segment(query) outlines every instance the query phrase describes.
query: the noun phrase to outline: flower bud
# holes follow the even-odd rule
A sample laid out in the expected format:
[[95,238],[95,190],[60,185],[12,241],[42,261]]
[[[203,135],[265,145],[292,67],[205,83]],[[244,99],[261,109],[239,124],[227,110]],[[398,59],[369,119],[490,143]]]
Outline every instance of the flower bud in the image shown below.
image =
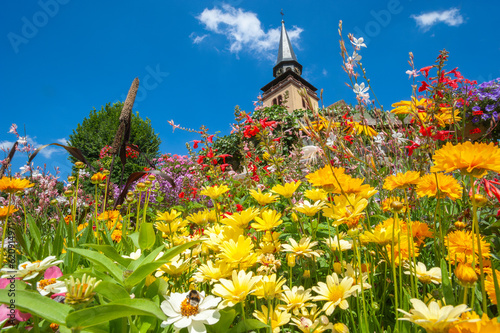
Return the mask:
[[106,169],[102,171],[102,174],[106,175],[106,176],[110,174],[110,171]]
[[395,212],[399,212],[404,209],[404,204],[398,201],[393,201],[390,206],[393,211]]
[[456,221],[454,224],[455,228],[459,230],[465,229],[467,226],[467,224],[461,221]]
[[77,179],[73,176],[69,176],[68,178],[68,182],[73,182]]
[[342,272],[342,264],[340,262],[336,262],[333,264],[333,268],[335,273],[340,275]]
[[475,194],[472,198],[472,204],[478,207],[482,207],[486,205],[488,201],[487,197],[486,197],[483,195],[479,194]]
[[459,263],[454,272],[461,285],[465,287],[469,287],[473,286],[476,281],[478,280],[478,277],[475,271],[471,266],[467,264]]
[[303,277],[306,278],[310,278],[310,270],[304,270]]
[[85,165],[83,162],[79,161],[75,163],[75,167],[78,169],[82,169],[86,166]]
[[55,199],[53,199],[50,201],[50,205],[54,206],[57,205],[58,201]]
[[295,258],[295,254],[291,253],[290,253],[288,254],[287,255],[287,263],[289,267],[294,267],[296,264]]
[[65,192],[64,190],[64,195],[65,197],[69,197],[73,195],[73,190],[66,190]]
[[151,181],[155,180],[155,176],[154,175],[150,175],[149,174],[148,179]]

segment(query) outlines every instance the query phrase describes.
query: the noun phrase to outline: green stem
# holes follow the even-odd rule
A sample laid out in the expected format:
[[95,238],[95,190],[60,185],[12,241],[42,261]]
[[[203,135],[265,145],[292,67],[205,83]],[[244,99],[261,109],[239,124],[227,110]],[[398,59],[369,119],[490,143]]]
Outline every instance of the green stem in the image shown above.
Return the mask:
[[7,211],[5,222],[3,228],[1,245],[0,254],[0,267],[3,267],[4,253],[4,247],[5,241],[6,231],[8,228],[8,220],[10,211],[11,203],[12,193],[10,193],[8,202]]

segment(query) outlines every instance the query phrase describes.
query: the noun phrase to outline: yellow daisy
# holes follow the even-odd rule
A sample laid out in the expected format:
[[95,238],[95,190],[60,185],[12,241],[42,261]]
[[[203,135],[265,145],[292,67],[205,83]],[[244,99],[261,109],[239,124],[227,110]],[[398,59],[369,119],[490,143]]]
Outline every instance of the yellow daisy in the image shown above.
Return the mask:
[[276,185],[270,190],[273,192],[283,196],[283,197],[287,198],[291,198],[294,192],[297,190],[301,183],[300,179],[299,181],[289,183],[285,183],[285,185]]
[[349,306],[347,299],[361,287],[354,285],[354,279],[350,277],[344,277],[340,282],[337,273],[332,273],[332,275],[327,276],[326,283],[320,282],[311,289],[318,294],[312,299],[319,302],[323,300],[328,301],[324,304],[323,309],[328,317],[331,315],[337,306],[344,310],[346,310]]
[[238,267],[242,269],[247,268],[252,266],[256,263],[258,254],[253,251],[254,246],[252,240],[248,237],[240,235],[236,241],[230,239],[220,244],[220,252],[217,256],[223,260],[224,260],[234,267]]
[[252,197],[261,205],[263,206],[272,203],[276,200],[278,196],[270,193],[266,193],[264,195],[259,188],[256,192],[256,190],[250,190],[249,192]]
[[265,305],[261,306],[262,311],[254,310],[253,316],[263,323],[268,325],[268,319],[272,320],[271,321],[271,327],[273,333],[278,333],[281,331],[280,327],[286,325],[290,321],[291,315],[285,310],[279,308],[275,308],[274,312],[272,307],[268,309]]
[[317,250],[313,250],[313,247],[319,243],[317,241],[311,242],[311,239],[308,237],[304,237],[297,243],[293,238],[289,238],[289,244],[283,244],[282,247],[285,252],[289,252],[293,254],[297,257],[305,257],[310,258],[313,256],[320,257],[321,251]]
[[295,315],[299,315],[301,309],[312,306],[313,303],[308,302],[312,300],[311,289],[306,289],[302,286],[296,287],[298,286],[293,286],[291,290],[286,284],[283,288],[283,292],[281,295],[281,300],[285,302],[286,306],[285,306],[288,311],[292,311]]
[[263,277],[259,276],[253,276],[253,272],[245,273],[245,270],[240,270],[237,274],[236,270],[233,270],[231,280],[221,278],[218,284],[214,285],[213,294],[222,297],[223,301],[219,304],[219,308],[231,307],[245,300],[248,294],[252,293],[255,289],[255,284]]
[[178,212],[174,209],[173,208],[170,212],[166,212],[162,213],[161,212],[157,212],[157,216],[156,220],[159,221],[163,221],[167,223],[175,220],[183,213],[179,212]]
[[247,227],[250,222],[255,219],[255,217],[259,215],[259,210],[252,207],[249,208],[240,212],[233,213],[232,215],[229,215],[221,220],[221,223],[231,226],[241,228],[243,229]]
[[256,290],[252,293],[259,298],[263,298],[267,300],[271,300],[275,298],[279,298],[280,294],[283,292],[282,287],[286,281],[283,277],[277,278],[275,273],[265,276],[255,285]]
[[213,200],[215,200],[220,196],[228,191],[229,191],[229,187],[227,185],[223,185],[219,186],[217,185],[216,185],[208,187],[204,187],[200,193],[202,195],[208,196],[209,197]]
[[367,207],[368,203],[366,199],[359,197],[353,194],[346,196],[342,195],[334,197],[334,204],[330,203],[327,207],[323,209],[323,215],[334,220],[333,224],[337,226],[338,225],[344,223],[350,228],[352,228],[357,225],[360,220],[364,215],[363,210]]
[[299,204],[300,203],[294,205],[293,209],[306,215],[307,216],[311,217],[313,216],[325,206],[325,204],[321,201],[317,201],[313,204],[312,205],[309,201],[305,200],[304,202]]
[[263,212],[262,211],[261,217],[256,217],[253,219],[257,222],[251,224],[251,227],[257,230],[261,231],[265,231],[270,230],[278,226],[284,222],[281,219],[281,214],[274,210],[267,210]]
[[326,201],[328,198],[328,193],[322,189],[318,188],[313,189],[307,190],[304,192],[304,196],[309,199],[313,202],[320,201]]
[[420,300],[415,298],[410,300],[414,308],[409,313],[400,309],[397,310],[405,314],[404,318],[400,318],[398,320],[409,321],[423,327],[428,332],[448,332],[448,330],[459,322],[459,316],[463,313],[470,310],[465,304],[461,304],[455,307],[451,305],[448,305],[441,308],[436,302],[432,301],[428,306]]

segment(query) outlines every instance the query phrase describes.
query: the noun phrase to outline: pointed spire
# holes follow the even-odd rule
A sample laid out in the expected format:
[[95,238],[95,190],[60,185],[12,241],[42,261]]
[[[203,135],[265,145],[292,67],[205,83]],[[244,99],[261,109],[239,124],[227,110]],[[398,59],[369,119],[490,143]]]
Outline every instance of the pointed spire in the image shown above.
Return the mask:
[[302,71],[302,66],[298,62],[286,30],[284,19],[281,22],[281,33],[278,54],[277,60],[276,64],[273,69],[273,74],[276,78],[281,75],[290,70],[301,76]]
[[285,27],[284,20],[282,20],[281,23],[282,24],[281,31],[280,41],[278,54],[277,63],[278,64],[283,61],[297,61],[297,59],[294,52],[287,33]]

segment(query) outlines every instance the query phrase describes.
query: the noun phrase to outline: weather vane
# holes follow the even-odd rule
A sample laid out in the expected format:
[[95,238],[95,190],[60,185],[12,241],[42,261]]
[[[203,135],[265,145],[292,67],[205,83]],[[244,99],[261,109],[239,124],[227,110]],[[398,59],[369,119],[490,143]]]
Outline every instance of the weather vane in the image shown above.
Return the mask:
[[284,14],[283,9],[281,9],[280,13],[282,17],[282,21],[284,21]]

